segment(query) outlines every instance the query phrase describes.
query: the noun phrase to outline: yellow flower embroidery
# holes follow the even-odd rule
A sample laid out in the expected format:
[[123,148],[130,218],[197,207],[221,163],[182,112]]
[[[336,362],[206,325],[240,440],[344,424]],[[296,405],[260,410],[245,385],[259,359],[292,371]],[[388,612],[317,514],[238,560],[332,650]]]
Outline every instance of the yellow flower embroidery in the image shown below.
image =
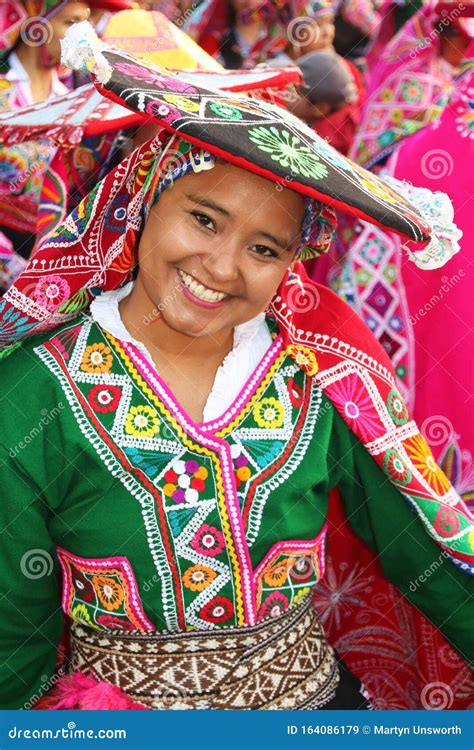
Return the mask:
[[311,591],[311,587],[303,587],[294,596],[292,604],[294,605],[298,603],[302,598],[304,598],[309,595]]
[[177,95],[164,95],[163,98],[164,100],[180,109],[190,112],[199,112],[199,104],[185,97]]
[[439,496],[443,494],[450,488],[450,482],[442,470],[436,463],[429,447],[426,441],[422,435],[418,434],[404,443],[408,456],[412,459],[414,465],[420,472],[424,478]]
[[182,578],[184,586],[195,592],[200,592],[207,588],[216,577],[216,572],[206,566],[200,565],[194,565],[186,570]]
[[110,371],[112,366],[113,358],[110,348],[105,343],[98,343],[87,346],[84,352],[81,362],[80,369],[86,372],[96,374],[106,373]]
[[124,600],[124,592],[120,584],[115,579],[104,576],[92,576],[92,583],[100,601],[107,610],[112,611],[119,609]]
[[390,119],[392,122],[397,123],[401,122],[403,118],[403,111],[400,109],[394,109],[391,114]]
[[131,406],[126,418],[124,428],[127,434],[139,437],[151,438],[159,432],[159,421],[157,412],[151,407],[147,405],[141,405],[137,406]]
[[85,623],[90,626],[98,629],[97,625],[92,621],[89,615],[87,608],[84,604],[78,604],[72,609],[71,614],[72,618],[77,621]]
[[253,415],[256,422],[260,427],[268,429],[273,429],[281,427],[284,422],[284,410],[283,406],[279,400],[270,396],[269,398],[264,398],[256,404],[253,411]]
[[388,187],[385,189],[374,181],[363,178],[362,177],[361,182],[366,189],[370,194],[383,200],[388,203],[395,204],[399,202],[398,197],[394,193],[390,193]]
[[308,347],[300,345],[290,345],[287,349],[287,353],[292,357],[302,370],[310,376],[315,375],[318,371],[318,365],[316,357],[313,351]]
[[468,543],[471,549],[474,551],[474,531],[468,533]]

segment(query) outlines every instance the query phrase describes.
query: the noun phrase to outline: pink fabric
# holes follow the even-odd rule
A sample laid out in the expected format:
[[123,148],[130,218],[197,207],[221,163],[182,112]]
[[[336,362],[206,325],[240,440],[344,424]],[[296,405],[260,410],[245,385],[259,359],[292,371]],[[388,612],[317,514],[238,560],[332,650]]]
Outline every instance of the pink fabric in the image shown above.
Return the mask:
[[414,338],[415,388],[412,401],[415,418],[428,440],[438,461],[442,460],[449,446],[455,444],[462,449],[452,470],[459,475],[450,477],[466,500],[474,500],[474,474],[472,468],[472,457],[474,453],[474,426],[472,422],[472,395],[474,391],[474,367],[472,357],[474,347],[472,294],[474,287],[474,224],[472,218],[472,169],[474,165],[474,149],[473,114],[469,101],[474,83],[474,60],[466,64],[466,71],[458,80],[457,94],[438,123],[409,138],[392,158],[389,166],[395,177],[432,190],[443,190],[453,201],[456,225],[463,231],[460,250],[444,268],[427,272],[421,271],[404,256],[402,260],[402,276]]
[[396,33],[395,16],[395,12],[398,6],[393,0],[383,0],[379,10],[379,23],[376,33],[366,55],[366,64],[367,68],[366,79],[366,83],[368,83],[370,73],[372,69],[377,62],[384,49]]
[[439,20],[433,0],[429,1],[408,21],[379,54],[370,74],[366,100],[358,133],[349,155],[355,161],[370,168],[386,154],[391,153],[407,137],[438,119],[449,99],[452,87],[453,68],[440,55],[440,34],[436,33]]
[[106,682],[97,680],[80,672],[75,672],[60,678],[54,687],[35,705],[34,709],[49,710],[148,710],[146,706],[135,702],[117,687]]

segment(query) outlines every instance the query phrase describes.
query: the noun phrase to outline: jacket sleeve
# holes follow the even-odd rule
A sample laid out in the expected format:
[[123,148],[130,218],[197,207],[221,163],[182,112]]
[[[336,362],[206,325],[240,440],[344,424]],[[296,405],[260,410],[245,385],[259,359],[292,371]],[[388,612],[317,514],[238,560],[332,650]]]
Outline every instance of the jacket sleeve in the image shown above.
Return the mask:
[[2,492],[2,501],[0,505],[0,527],[1,541],[0,566],[0,708],[29,708],[52,684],[51,679],[54,674],[57,648],[60,641],[64,618],[61,610],[59,580],[55,546],[48,530],[49,510],[33,480],[15,462],[3,449],[3,462],[1,474]]
[[354,532],[377,554],[384,576],[441,631],[467,662],[474,658],[474,641],[472,637],[474,618],[474,578],[460,570],[427,532],[422,522],[412,510],[404,496],[388,479],[364,447],[334,410],[334,423],[331,443],[330,468],[331,486],[339,489],[346,517]]
[[58,403],[58,397],[46,379],[41,363],[23,347],[1,362],[2,390],[0,417],[0,703],[0,709],[30,708],[54,683],[57,649],[62,635],[64,619],[61,606],[59,565],[51,532],[52,520],[57,512],[67,479],[64,469],[58,414],[62,405]]

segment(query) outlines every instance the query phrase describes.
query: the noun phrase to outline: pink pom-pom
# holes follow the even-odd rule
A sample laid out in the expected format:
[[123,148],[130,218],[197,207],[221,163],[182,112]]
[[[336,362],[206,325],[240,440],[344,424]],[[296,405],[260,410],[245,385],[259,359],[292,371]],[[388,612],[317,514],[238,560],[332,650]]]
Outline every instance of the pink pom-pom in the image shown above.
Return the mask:
[[106,682],[97,680],[78,671],[61,677],[55,685],[34,707],[35,709],[50,710],[148,710],[147,706],[134,701],[119,688]]

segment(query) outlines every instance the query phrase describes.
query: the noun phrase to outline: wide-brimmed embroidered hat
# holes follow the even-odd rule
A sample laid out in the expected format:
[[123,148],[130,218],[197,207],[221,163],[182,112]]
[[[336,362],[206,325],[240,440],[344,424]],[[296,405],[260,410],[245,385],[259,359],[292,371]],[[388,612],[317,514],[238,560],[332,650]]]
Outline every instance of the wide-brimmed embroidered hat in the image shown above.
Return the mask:
[[[411,244],[412,258],[421,266],[439,265],[458,249],[455,244],[449,250],[444,236],[440,245],[431,223],[417,207],[418,194],[410,189],[406,192],[408,199],[378,178],[344,157],[300,120],[284,109],[263,101],[251,100],[202,85],[188,83],[185,74],[176,75],[104,45],[97,37],[88,23],[84,22],[71,28],[63,41],[63,64],[90,72],[99,91],[108,98],[146,116],[170,132],[222,159],[328,205],[402,235]],[[424,208],[427,199],[425,193],[420,206]]]

